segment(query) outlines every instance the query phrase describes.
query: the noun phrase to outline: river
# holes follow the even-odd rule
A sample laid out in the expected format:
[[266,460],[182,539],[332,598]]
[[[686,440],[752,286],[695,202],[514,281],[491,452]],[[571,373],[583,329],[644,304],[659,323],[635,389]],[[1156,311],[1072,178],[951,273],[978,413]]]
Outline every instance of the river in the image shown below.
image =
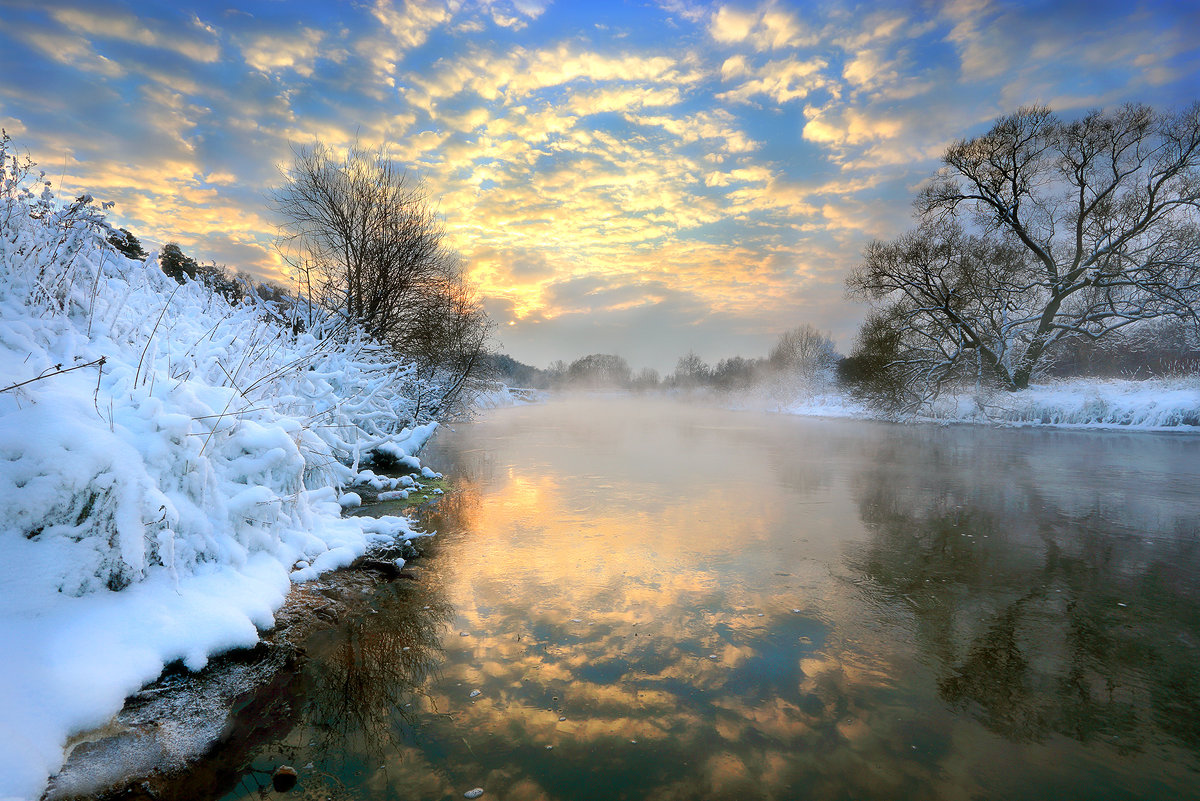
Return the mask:
[[1200,798],[1200,437],[1167,434],[891,425],[736,413],[687,404],[596,398],[510,409],[438,432],[422,459],[445,473],[452,488],[426,519],[438,533],[411,581],[397,581],[377,593],[368,612],[313,638],[303,676],[270,736],[255,748],[230,799],[256,796],[281,762],[298,767],[300,798],[442,799],[483,787],[486,799],[1089,799]]

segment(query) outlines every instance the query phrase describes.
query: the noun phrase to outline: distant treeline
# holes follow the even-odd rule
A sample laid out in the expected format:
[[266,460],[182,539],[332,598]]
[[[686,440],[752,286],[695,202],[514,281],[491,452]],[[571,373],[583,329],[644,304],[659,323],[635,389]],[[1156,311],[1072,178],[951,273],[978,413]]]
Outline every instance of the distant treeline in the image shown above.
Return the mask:
[[559,359],[544,370],[521,363],[504,354],[492,354],[487,357],[487,364],[494,378],[510,386],[544,389],[574,389],[589,390],[622,389],[638,391],[659,390],[690,390],[704,388],[728,391],[746,390],[770,381],[785,379],[792,384],[813,388],[833,382],[840,357],[830,336],[809,325],[802,325],[784,333],[766,357],[748,358],[734,356],[710,365],[692,351],[680,357],[674,371],[664,376],[652,368],[644,368],[636,372],[622,356],[610,354],[590,354],[568,363]]
[[[784,333],[766,357],[732,356],[710,365],[691,351],[678,359],[674,371],[664,376],[650,367],[635,371],[621,355],[589,354],[568,363],[558,360],[544,370],[518,361],[505,354],[486,354],[481,370],[490,377],[512,387],[595,390],[616,389],[639,391],[708,389],[723,392],[749,391],[766,387],[776,392],[810,393],[821,391],[837,391],[871,400],[879,367],[859,352],[847,357],[838,353],[830,337],[806,324]],[[1200,341],[1192,324],[1175,318],[1152,320],[1096,340],[1078,339],[1065,344],[1043,373],[1048,378],[1080,378],[1085,377],[1130,379],[1167,378],[1200,374]]]

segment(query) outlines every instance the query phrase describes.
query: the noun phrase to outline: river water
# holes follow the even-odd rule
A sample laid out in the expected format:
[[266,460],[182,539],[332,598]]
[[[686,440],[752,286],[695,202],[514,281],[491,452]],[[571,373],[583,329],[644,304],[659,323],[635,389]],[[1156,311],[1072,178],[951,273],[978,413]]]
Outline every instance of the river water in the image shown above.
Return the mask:
[[426,521],[439,532],[412,581],[398,581],[376,594],[369,612],[313,638],[303,677],[228,799],[256,796],[273,767],[286,761],[300,769],[299,797],[442,799],[482,787],[485,799],[1091,799],[1200,797],[1200,438],[1188,435],[887,425],[737,413],[681,404],[609,399],[562,402],[507,410],[438,433],[422,459],[445,473],[453,486]]

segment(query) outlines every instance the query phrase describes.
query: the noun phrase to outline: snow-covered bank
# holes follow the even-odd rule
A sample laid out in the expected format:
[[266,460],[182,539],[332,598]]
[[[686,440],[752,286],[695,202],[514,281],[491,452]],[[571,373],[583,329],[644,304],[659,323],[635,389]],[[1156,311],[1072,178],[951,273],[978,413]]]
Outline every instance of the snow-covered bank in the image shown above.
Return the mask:
[[[906,419],[935,422],[1185,431],[1200,431],[1200,378],[1186,377],[1173,379],[1121,380],[1111,379],[1073,379],[1033,386],[1022,392],[963,393],[943,395],[920,413]],[[859,401],[837,393],[811,395],[785,403],[758,407],[785,413],[806,416],[876,418],[884,417]]]
[[510,387],[502,383],[498,383],[489,389],[479,392],[473,398],[473,407],[480,410],[485,410],[525,405],[542,402],[546,399],[547,393],[541,390]]
[[410,467],[437,424],[412,421],[411,373],[353,331],[328,320],[298,331],[278,309],[259,301],[235,307],[197,283],[177,284],[151,263],[133,263],[103,245],[104,221],[88,201],[58,205],[47,191],[36,197],[0,171],[0,566],[0,798],[36,798],[61,764],[69,736],[107,723],[125,698],[174,660],[198,668],[214,653],[254,643],[294,583],[348,564],[374,543],[419,535],[404,518],[342,517],[341,489],[363,480],[382,490],[399,486],[359,468],[379,448]]

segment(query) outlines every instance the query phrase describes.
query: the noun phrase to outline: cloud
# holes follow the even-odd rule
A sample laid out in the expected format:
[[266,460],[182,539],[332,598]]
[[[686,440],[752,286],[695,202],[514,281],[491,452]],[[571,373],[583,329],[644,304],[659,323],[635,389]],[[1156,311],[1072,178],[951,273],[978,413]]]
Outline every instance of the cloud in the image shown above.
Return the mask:
[[424,44],[433,29],[448,22],[461,6],[459,2],[442,3],[431,0],[405,0],[400,8],[391,0],[376,0],[370,12],[385,30],[396,47],[402,50],[408,50]]
[[873,141],[892,138],[898,135],[902,129],[902,124],[898,120],[887,117],[874,117],[869,114],[848,107],[833,113],[809,109],[810,117],[803,130],[803,139],[837,148],[861,144]]
[[118,63],[96,52],[88,40],[80,36],[39,31],[26,33],[27,41],[51,59],[56,62],[109,78],[119,78],[126,74],[125,68]]
[[618,86],[579,92],[571,95],[568,105],[573,113],[583,116],[592,115],[605,112],[634,111],[649,107],[675,106],[681,102],[682,96],[677,87]]
[[754,10],[748,11],[726,6],[719,7],[712,17],[709,27],[709,32],[713,39],[724,44],[749,44],[758,52],[814,45],[818,41],[816,35],[809,31],[792,13],[781,9],[774,3],[767,3]]
[[816,58],[807,61],[787,60],[771,61],[757,68],[748,67],[744,61],[727,60],[722,67],[722,77],[734,77],[749,76],[750,80],[745,81],[734,89],[715,95],[720,100],[747,103],[759,95],[764,95],[779,104],[806,98],[812,91],[832,85],[822,72],[829,64],[823,59]]
[[78,8],[61,8],[51,12],[55,20],[77,33],[172,51],[198,62],[213,63],[220,57],[220,49],[217,43],[207,36],[199,37],[190,32],[178,30],[167,32],[154,29],[138,18],[109,9],[102,14]]
[[658,7],[670,14],[676,15],[691,23],[698,23],[710,14],[707,4],[692,2],[685,0],[656,0]]
[[677,117],[662,115],[651,116],[631,114],[625,114],[626,119],[637,124],[660,127],[686,144],[706,140],[719,140],[723,142],[722,148],[725,153],[748,153],[759,148],[761,144],[751,139],[744,131],[736,127],[736,119],[733,114],[721,109]]
[[302,76],[309,77],[313,74],[314,64],[320,52],[320,45],[325,35],[322,31],[310,28],[301,28],[293,34],[266,34],[253,37],[242,48],[242,54],[247,64],[263,73],[274,74],[290,70]]

